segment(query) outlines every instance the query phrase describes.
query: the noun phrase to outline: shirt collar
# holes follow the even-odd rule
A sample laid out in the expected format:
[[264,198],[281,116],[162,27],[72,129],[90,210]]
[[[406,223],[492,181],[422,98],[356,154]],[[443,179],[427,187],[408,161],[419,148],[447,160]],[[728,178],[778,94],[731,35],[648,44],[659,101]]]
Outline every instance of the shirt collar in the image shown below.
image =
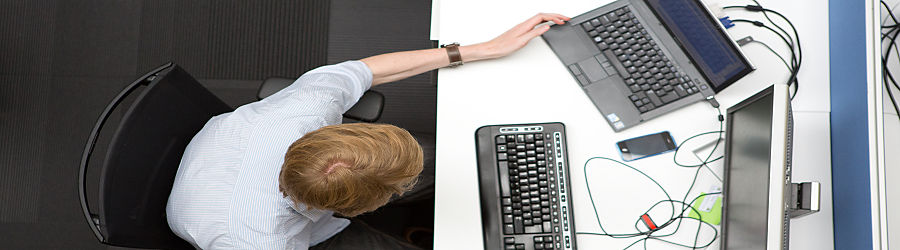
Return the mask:
[[293,202],[289,197],[284,197],[283,200],[289,204],[290,204],[291,208],[300,214],[306,217],[314,222],[316,222],[323,217],[332,213],[329,211],[310,208],[305,204],[297,202]]

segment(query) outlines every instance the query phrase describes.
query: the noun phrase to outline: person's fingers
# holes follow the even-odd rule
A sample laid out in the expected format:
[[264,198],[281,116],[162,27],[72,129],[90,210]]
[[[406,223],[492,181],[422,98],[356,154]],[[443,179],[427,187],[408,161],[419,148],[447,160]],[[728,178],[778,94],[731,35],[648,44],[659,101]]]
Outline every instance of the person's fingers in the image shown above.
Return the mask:
[[572,19],[559,14],[546,14],[549,15],[551,17],[553,17],[554,23],[559,24],[561,25],[566,23],[568,21]]
[[516,33],[525,33],[531,30],[537,25],[541,23],[547,21],[543,19],[546,17],[539,13],[516,26],[516,27],[513,28],[518,32]]
[[543,22],[547,21],[551,21],[557,24],[561,25],[565,23],[565,21],[569,20],[570,19],[566,17],[558,14],[548,13],[539,13],[538,16],[540,16],[542,21]]
[[519,37],[523,43],[527,43],[530,40],[544,33],[550,29],[549,25],[542,25],[540,26],[535,28],[530,31],[529,31],[522,36]]
[[563,24],[567,21],[571,19],[571,18],[559,14],[553,13],[540,13],[537,15],[541,16],[542,20],[545,21],[552,21],[557,24]]
[[522,34],[533,30],[535,26],[542,23],[547,21],[551,21],[557,24],[561,25],[572,18],[570,18],[559,14],[551,13],[539,13],[525,21],[517,25],[513,29],[515,33]]
[[567,21],[571,20],[571,18],[560,14],[554,13],[545,13],[545,15],[547,15],[555,17],[562,20]]

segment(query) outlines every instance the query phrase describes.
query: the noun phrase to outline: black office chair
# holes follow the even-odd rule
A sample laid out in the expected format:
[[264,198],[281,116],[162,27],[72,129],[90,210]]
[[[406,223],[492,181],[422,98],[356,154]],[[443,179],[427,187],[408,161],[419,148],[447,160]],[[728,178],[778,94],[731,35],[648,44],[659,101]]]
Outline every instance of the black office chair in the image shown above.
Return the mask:
[[[168,63],[146,74],[129,85],[114,98],[101,114],[90,135],[84,150],[78,178],[79,188],[79,198],[84,215],[95,235],[101,243],[123,247],[169,249],[193,249],[191,245],[174,234],[168,226],[165,213],[166,203],[184,150],[191,139],[211,117],[233,110],[227,105],[201,85],[185,71],[173,63]],[[101,129],[118,105],[127,97],[138,94],[116,127],[101,166],[99,180],[89,180],[98,182],[99,189],[96,193],[99,205],[92,209],[87,202],[87,168]],[[365,121],[376,121],[380,116],[384,99],[380,93],[369,91],[344,117]],[[264,81],[258,93],[259,99],[271,95],[294,81],[290,79],[274,78]]]

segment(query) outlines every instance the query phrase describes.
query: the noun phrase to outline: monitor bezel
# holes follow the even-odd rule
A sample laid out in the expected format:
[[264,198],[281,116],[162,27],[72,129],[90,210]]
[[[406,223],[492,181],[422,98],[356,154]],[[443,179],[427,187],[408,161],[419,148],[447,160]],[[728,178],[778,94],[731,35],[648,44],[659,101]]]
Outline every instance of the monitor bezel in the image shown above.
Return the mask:
[[773,95],[771,131],[769,173],[767,207],[766,249],[784,249],[787,245],[785,234],[789,231],[785,228],[786,214],[788,207],[790,176],[787,172],[788,165],[787,154],[788,121],[790,100],[787,86],[783,84],[775,84],[727,109],[724,166],[724,174],[722,210],[722,241],[719,249],[727,250],[727,235],[725,231],[728,223],[727,216],[728,182],[731,178],[729,170],[730,166],[729,157],[732,147],[729,141],[732,129],[732,114],[741,109],[768,95]]

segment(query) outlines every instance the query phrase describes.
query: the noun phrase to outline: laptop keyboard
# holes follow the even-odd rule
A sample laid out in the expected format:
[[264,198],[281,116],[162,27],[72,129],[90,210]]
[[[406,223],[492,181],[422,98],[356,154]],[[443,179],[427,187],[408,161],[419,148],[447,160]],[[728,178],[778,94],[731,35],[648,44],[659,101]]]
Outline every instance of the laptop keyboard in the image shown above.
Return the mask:
[[[670,60],[662,51],[628,7],[622,7],[580,24],[593,40],[609,61],[612,67],[623,78],[625,83],[632,93],[628,96],[637,109],[643,114],[666,104],[696,93],[708,87],[703,84],[699,87],[675,65]],[[577,78],[580,71],[573,70]]]

